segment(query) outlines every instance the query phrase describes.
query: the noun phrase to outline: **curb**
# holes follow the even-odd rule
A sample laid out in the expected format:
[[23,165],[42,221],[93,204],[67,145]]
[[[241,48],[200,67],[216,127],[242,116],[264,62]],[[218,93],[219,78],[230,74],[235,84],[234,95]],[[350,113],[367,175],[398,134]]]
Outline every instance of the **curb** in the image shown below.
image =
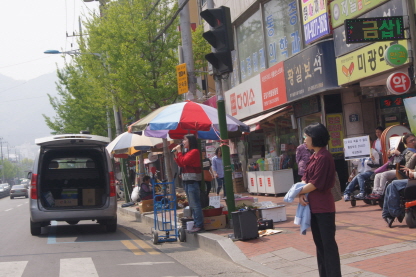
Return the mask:
[[[265,276],[272,276],[276,274],[276,271],[270,268],[264,266],[247,258],[243,252],[237,247],[231,239],[208,232],[202,232],[204,233],[186,234],[186,241],[184,243],[189,247],[199,248],[214,255],[235,263]],[[154,224],[154,217],[153,212],[143,214],[128,207],[123,209],[119,204],[117,212],[122,215],[126,215],[135,218],[137,222],[143,223],[152,228]]]

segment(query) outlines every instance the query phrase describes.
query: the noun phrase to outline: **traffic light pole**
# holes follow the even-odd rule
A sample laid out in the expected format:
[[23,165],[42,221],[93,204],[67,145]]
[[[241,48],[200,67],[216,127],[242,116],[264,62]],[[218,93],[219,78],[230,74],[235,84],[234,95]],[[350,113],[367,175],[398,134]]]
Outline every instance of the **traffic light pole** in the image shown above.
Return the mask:
[[230,151],[228,143],[228,133],[226,121],[226,116],[225,103],[223,95],[222,88],[221,75],[215,75],[215,81],[217,101],[217,106],[219,125],[220,131],[221,145],[221,149],[224,171],[224,189],[226,193],[226,201],[228,209],[228,218],[231,219],[231,212],[234,212],[236,210],[232,180],[232,172],[230,155]]

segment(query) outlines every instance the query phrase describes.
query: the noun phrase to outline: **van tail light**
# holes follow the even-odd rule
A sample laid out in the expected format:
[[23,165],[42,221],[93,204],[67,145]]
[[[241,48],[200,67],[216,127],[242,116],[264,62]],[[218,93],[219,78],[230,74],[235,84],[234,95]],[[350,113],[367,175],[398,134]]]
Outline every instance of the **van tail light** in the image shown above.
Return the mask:
[[116,188],[115,183],[114,172],[110,171],[112,172],[109,172],[110,188],[110,197],[115,197],[116,195]]
[[38,199],[37,192],[37,180],[38,174],[33,174],[33,172],[31,178],[31,182],[30,195],[31,199],[36,199],[34,200]]

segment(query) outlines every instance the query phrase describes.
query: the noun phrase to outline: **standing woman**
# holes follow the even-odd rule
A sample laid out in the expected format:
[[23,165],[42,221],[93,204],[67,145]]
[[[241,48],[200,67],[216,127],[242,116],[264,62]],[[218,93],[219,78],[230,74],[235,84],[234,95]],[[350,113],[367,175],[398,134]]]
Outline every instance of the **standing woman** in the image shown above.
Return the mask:
[[221,147],[218,147],[215,151],[215,155],[212,159],[212,167],[214,174],[215,179],[216,177],[217,184],[217,188],[216,192],[218,196],[221,189],[222,187],[223,189],[224,195],[224,199],[226,196],[226,192],[225,188],[223,188],[224,182],[224,171],[222,158],[222,154]]
[[[328,131],[325,126],[319,123],[314,123],[304,128],[304,141],[308,149],[315,151],[310,158],[309,162],[302,178],[302,182],[306,184],[302,189],[299,196],[299,200],[301,205],[305,206],[309,204],[311,212],[311,229],[317,252],[317,258],[319,274],[322,277],[336,277],[341,276],[340,259],[337,244],[335,238],[336,227],[335,224],[335,207],[334,198],[330,190],[334,186],[335,180],[335,164],[332,156],[326,148],[330,137]],[[307,197],[304,195],[308,193]]]
[[182,179],[189,204],[192,211],[194,222],[194,226],[190,232],[198,232],[203,230],[203,215],[201,206],[200,191],[200,185],[202,178],[202,169],[200,157],[200,153],[198,149],[197,141],[196,137],[192,134],[188,134],[184,136],[183,143],[183,148],[187,149],[187,153],[182,153],[182,146],[181,144],[175,147],[176,151],[174,153],[176,162],[182,171]]

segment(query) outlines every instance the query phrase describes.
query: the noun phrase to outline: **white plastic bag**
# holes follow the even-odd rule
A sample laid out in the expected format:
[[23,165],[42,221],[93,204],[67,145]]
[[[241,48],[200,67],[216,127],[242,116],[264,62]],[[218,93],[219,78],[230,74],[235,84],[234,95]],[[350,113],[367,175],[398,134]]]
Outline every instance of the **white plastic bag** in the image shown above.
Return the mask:
[[137,186],[135,186],[132,192],[131,199],[134,203],[135,202],[139,199],[139,187]]

